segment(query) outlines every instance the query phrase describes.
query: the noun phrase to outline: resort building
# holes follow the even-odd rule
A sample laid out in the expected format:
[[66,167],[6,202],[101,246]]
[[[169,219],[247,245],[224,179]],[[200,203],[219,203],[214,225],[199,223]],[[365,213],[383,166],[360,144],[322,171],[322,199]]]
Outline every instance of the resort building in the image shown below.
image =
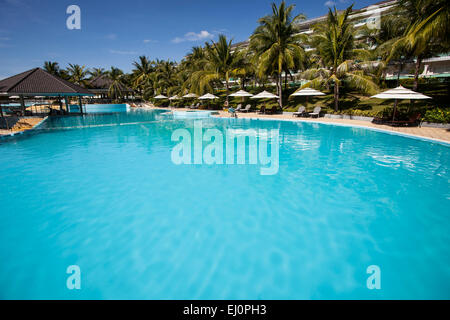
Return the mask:
[[[34,68],[0,81],[0,112],[4,108],[9,110],[14,109],[19,115],[30,115],[36,111],[30,105],[26,103],[26,99],[33,99],[39,97],[56,100],[59,103],[59,112],[69,112],[69,98],[78,99],[79,106],[82,106],[82,97],[91,96],[94,94],[87,89],[70,82],[51,74],[40,68]],[[18,106],[7,104],[8,99],[18,100]],[[62,100],[65,105],[66,110],[63,110],[63,105]],[[47,108],[46,112],[52,111]],[[80,111],[82,114],[83,110],[81,107]]]
[[[351,18],[354,22],[355,27],[360,27],[366,24],[370,28],[374,29],[379,27],[382,17],[390,13],[398,0],[386,0],[359,9],[355,9],[351,15]],[[446,53],[438,56],[422,60],[422,71],[419,78],[445,78],[450,77],[450,53]],[[326,14],[319,17],[309,19],[299,23],[300,33],[308,35],[313,35],[313,26],[328,19]],[[415,60],[403,61],[401,66],[400,79],[413,78],[415,64]],[[385,72],[385,76],[387,80],[393,80],[397,78],[399,69],[399,63],[392,62],[387,68]],[[242,49],[248,47],[249,40],[234,44],[234,47]],[[304,50],[311,51],[315,49],[307,45]]]

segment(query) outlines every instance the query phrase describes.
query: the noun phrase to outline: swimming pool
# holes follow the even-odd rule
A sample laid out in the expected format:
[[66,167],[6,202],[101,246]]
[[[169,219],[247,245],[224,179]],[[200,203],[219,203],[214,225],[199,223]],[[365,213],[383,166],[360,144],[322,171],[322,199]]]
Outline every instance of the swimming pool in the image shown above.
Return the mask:
[[187,111],[178,111],[174,110],[173,112],[172,110],[172,114],[175,119],[192,118],[206,118],[219,113],[216,111],[207,111],[203,110],[193,111],[195,110]]
[[[128,299],[135,298],[158,299],[450,299],[450,251],[448,229],[450,218],[450,148],[444,145],[356,128],[298,122],[239,119],[176,119],[161,115],[161,111],[132,111],[124,113],[53,118],[45,123],[40,133],[0,144],[0,198],[2,218],[0,224],[0,299]],[[279,170],[275,175],[261,175],[259,165],[175,165],[170,155],[176,143],[170,139],[174,130],[186,128],[191,132],[195,122],[200,120],[204,129],[217,129],[220,133],[230,128],[238,132],[249,129],[279,130]],[[69,265],[78,265],[81,271],[81,290],[68,290],[66,269]],[[368,290],[367,285],[367,266],[378,265],[381,271],[381,290]]]
[[[121,112],[125,112],[130,110],[130,106],[127,104],[87,104],[83,105],[83,111],[87,113],[102,113]],[[79,105],[70,105],[70,112],[80,112],[79,107]]]

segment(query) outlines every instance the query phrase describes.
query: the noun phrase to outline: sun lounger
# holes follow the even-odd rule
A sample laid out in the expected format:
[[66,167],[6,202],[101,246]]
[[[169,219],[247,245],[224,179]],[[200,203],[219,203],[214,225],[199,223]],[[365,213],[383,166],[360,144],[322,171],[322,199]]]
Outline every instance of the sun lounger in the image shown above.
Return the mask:
[[383,124],[389,122],[389,121],[390,120],[385,117],[374,117],[372,121],[372,123],[379,124]]
[[308,114],[312,117],[316,117],[318,118],[320,114],[321,108],[322,107],[315,107],[313,111],[314,112],[312,112]]
[[235,113],[236,111],[240,111],[242,109],[242,105],[240,104],[239,103],[235,109],[234,108]]
[[197,103],[194,107],[194,104],[191,109],[198,109],[200,105],[200,103]]
[[260,114],[265,114],[266,110],[266,107],[265,106],[261,106],[261,107],[258,112]]
[[278,110],[278,107],[276,106],[271,107],[273,108],[267,109],[266,110],[266,114],[276,114]]
[[243,112],[249,112],[251,108],[251,105],[249,104],[247,104],[245,108],[238,111]]
[[411,117],[407,120],[395,120],[387,123],[393,126],[407,126],[420,125],[420,122],[421,114],[417,114],[410,116]]
[[293,115],[294,116],[298,117],[306,115],[305,114],[306,108],[303,106],[299,106],[298,110],[296,111],[298,112],[294,112]]

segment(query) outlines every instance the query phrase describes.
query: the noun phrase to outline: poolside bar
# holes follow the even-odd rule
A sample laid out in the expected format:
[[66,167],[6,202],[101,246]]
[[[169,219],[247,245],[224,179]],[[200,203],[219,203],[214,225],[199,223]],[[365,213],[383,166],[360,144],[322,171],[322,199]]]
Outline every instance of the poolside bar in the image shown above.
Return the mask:
[[[85,96],[94,96],[94,93],[83,87],[77,85],[51,74],[40,68],[35,68],[0,81],[0,96],[18,96],[20,100],[20,111],[21,115],[25,115],[27,112],[27,107],[25,102],[25,98],[38,96],[47,97],[51,97],[58,99],[59,107],[59,114],[70,113],[69,97],[78,97],[79,109],[80,109],[79,113],[83,114],[82,97]],[[60,101],[64,98],[66,106],[66,111],[63,110],[62,101]],[[50,106],[50,112],[53,110]]]

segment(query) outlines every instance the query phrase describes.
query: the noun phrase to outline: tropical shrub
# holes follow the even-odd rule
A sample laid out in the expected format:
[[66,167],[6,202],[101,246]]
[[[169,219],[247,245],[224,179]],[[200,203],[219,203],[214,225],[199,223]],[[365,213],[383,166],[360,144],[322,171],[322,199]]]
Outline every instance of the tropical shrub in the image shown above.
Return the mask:
[[423,120],[427,122],[442,123],[450,123],[450,109],[446,109],[437,108],[429,110],[424,114]]

